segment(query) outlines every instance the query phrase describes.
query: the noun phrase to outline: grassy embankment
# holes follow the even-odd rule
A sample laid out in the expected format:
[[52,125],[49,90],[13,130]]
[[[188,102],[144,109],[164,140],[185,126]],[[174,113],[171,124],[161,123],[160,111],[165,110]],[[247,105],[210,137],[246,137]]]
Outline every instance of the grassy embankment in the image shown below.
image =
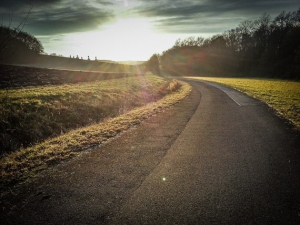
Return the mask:
[[230,86],[264,102],[277,111],[280,115],[284,117],[290,121],[300,130],[300,82],[272,79],[245,78],[214,78],[202,77],[198,79],[216,82]]
[[[190,92],[190,85],[168,80],[156,76],[149,75],[145,76],[136,76],[95,82],[66,85],[30,87],[20,89],[0,90],[0,95],[5,104],[1,104],[1,120],[5,122],[2,126],[6,124],[7,128],[14,129],[26,140],[30,139],[35,144],[23,143],[28,145],[12,152],[7,151],[2,156],[0,160],[1,177],[0,184],[0,189],[6,186],[23,180],[30,176],[34,176],[37,172],[46,168],[50,165],[74,156],[81,151],[93,146],[97,146],[112,137],[158,112],[174,104],[184,98]],[[2,136],[7,136],[7,145],[11,144],[16,137],[6,134],[3,130]]]

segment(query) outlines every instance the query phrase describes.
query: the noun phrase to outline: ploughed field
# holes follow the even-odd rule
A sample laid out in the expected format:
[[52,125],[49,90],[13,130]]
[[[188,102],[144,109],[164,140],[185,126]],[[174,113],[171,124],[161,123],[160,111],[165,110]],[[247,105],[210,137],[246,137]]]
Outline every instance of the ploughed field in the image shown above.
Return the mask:
[[58,85],[62,84],[71,83],[89,82],[96,81],[105,80],[113,78],[122,78],[133,75],[133,73],[123,72],[99,72],[95,71],[91,72],[85,71],[78,71],[62,70],[41,68],[27,67],[23,66],[1,65],[0,63],[0,89],[16,87],[38,86],[45,85]]

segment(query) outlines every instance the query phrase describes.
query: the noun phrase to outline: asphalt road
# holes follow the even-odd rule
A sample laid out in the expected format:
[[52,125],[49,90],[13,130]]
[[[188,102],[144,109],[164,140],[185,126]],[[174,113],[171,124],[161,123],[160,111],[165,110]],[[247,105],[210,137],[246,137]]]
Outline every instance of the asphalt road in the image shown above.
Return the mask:
[[117,225],[120,221],[126,221],[127,224],[300,224],[300,218],[299,159],[296,153],[300,148],[296,141],[299,136],[292,134],[285,124],[271,113],[265,105],[236,91],[216,85],[211,86],[192,81],[194,87],[201,92],[201,101],[193,116],[160,163],[125,203],[115,220]]
[[0,218],[1,224],[300,224],[300,163],[299,156],[300,136],[285,120],[281,119],[266,105],[232,89],[197,81],[189,81],[194,87],[189,97],[165,112],[155,116],[98,149],[87,151],[77,158],[52,168],[24,185],[13,189],[9,200],[1,199],[1,210]]

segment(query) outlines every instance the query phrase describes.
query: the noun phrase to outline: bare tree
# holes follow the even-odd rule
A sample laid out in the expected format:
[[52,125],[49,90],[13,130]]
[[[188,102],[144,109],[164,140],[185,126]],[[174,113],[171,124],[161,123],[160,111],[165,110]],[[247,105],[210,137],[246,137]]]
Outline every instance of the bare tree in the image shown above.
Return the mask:
[[[9,15],[9,21],[7,26],[4,25],[3,18],[0,25],[0,55],[6,49],[10,42],[11,42],[17,38],[18,38],[21,33],[22,33],[27,21],[29,16],[32,9],[32,6],[30,6],[30,8],[25,17],[17,26],[18,27],[13,28],[11,27],[12,25],[13,13],[12,11]],[[1,57],[0,58],[0,60],[11,57],[15,52],[13,51],[8,55]]]

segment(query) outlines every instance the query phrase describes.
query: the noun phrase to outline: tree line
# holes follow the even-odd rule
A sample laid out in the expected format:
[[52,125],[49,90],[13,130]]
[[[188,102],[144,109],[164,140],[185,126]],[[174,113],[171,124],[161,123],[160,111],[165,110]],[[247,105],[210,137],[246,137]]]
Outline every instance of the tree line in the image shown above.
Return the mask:
[[1,25],[0,28],[0,62],[18,61],[19,59],[32,57],[41,53],[43,53],[44,49],[40,41],[32,35],[18,28],[12,28],[8,26]]
[[287,13],[283,11],[272,20],[270,15],[265,13],[258,19],[253,21],[247,20],[240,23],[236,28],[226,31],[222,34],[215,35],[209,38],[195,37],[190,37],[183,40],[179,39],[176,41],[173,47],[163,52],[159,57],[160,67],[165,71],[171,74],[206,76],[254,76],[278,78],[293,79],[300,80],[300,8],[296,11]]

